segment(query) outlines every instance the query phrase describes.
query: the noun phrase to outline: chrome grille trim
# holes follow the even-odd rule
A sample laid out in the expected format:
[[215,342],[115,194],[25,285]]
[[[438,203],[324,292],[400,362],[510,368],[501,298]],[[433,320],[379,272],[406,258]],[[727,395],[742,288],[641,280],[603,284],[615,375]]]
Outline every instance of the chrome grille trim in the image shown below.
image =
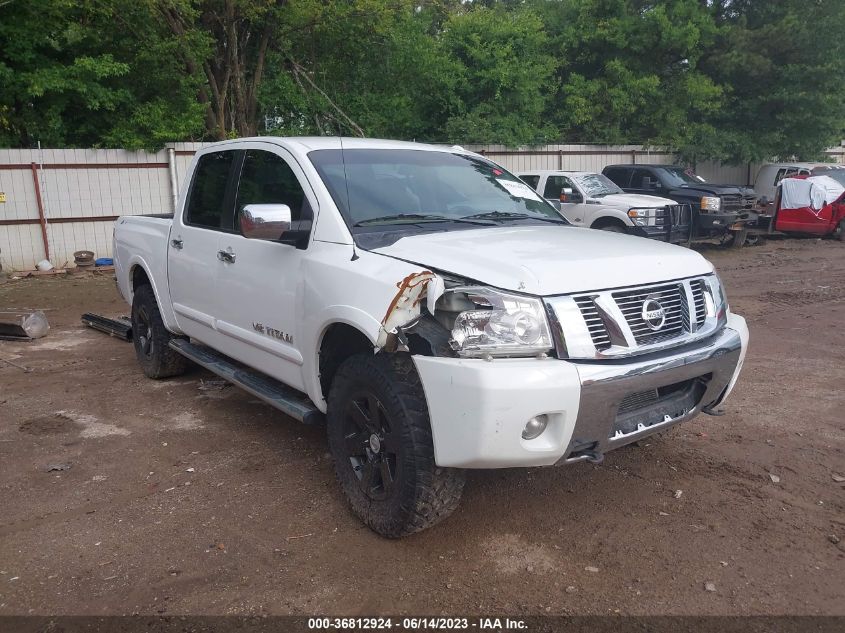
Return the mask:
[[599,315],[594,302],[595,295],[575,297],[575,301],[583,316],[590,334],[593,343],[597,349],[605,349],[611,346],[610,338],[603,321]]
[[[718,317],[714,312],[713,294],[717,283],[712,275],[668,282],[547,298],[546,302],[555,334],[559,357],[573,359],[606,359],[633,356],[685,344],[715,333],[726,321],[725,313]],[[649,298],[657,301],[663,310],[664,321],[660,326],[652,320],[651,327],[644,319],[644,309]]]

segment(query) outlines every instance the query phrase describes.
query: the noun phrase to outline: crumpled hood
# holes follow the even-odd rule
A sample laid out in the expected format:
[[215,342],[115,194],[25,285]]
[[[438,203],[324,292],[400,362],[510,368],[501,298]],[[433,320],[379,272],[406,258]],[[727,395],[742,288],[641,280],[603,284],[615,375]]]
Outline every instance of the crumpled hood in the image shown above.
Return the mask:
[[642,194],[623,193],[621,194],[613,194],[593,199],[597,202],[603,205],[619,208],[626,210],[632,208],[647,208],[662,207],[666,205],[673,205],[678,204],[673,200],[657,196],[646,195]]
[[541,296],[547,296],[659,282],[713,272],[713,266],[698,253],[689,249],[644,238],[590,229],[551,225],[535,226],[505,226],[406,236],[387,246],[375,248],[372,252],[400,259],[433,269],[472,279],[499,288]]

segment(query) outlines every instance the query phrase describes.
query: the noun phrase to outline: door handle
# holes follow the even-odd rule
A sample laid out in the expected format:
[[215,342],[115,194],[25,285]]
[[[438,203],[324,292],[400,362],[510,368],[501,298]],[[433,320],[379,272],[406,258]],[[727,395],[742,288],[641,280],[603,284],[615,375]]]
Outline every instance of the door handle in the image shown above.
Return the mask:
[[234,253],[226,251],[220,250],[222,251],[218,251],[217,255],[217,259],[225,263],[235,263],[236,257]]
[[181,239],[172,239],[170,243],[173,248],[181,250],[183,247],[183,240]]

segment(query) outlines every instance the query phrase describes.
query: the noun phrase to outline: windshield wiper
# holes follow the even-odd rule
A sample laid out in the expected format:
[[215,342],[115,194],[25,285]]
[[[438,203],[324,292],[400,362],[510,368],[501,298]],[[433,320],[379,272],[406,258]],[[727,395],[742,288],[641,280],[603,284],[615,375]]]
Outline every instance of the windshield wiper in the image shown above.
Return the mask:
[[560,224],[567,224],[563,218],[556,218],[539,215],[513,212],[494,211],[490,211],[467,216],[463,216],[463,220],[487,219],[491,220],[528,219],[538,220]]
[[486,222],[481,219],[463,218],[432,214],[393,214],[359,221],[353,224],[354,227],[384,224],[401,224],[405,223],[409,224],[439,222],[450,222],[467,223],[479,225],[489,225],[493,222]]

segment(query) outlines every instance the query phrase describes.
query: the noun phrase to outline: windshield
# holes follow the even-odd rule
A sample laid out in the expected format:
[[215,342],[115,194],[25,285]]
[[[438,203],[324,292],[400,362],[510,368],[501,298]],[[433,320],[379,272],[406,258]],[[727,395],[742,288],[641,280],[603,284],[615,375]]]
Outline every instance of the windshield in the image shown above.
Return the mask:
[[814,175],[823,175],[828,176],[841,184],[845,187],[845,169],[835,168],[831,169],[826,169]]
[[596,198],[614,194],[618,194],[625,193],[618,186],[605,176],[601,174],[583,174],[571,176],[575,180],[587,196]]
[[685,169],[681,167],[661,167],[656,169],[663,174],[668,185],[678,187],[691,184],[696,185],[706,182],[704,179],[696,175],[692,169]]
[[443,151],[367,149],[350,149],[341,154],[341,150],[316,150],[309,153],[309,157],[350,227],[359,227],[415,224],[459,223],[478,227],[506,222],[539,221],[566,224],[565,220],[529,186],[494,164],[481,158]]

